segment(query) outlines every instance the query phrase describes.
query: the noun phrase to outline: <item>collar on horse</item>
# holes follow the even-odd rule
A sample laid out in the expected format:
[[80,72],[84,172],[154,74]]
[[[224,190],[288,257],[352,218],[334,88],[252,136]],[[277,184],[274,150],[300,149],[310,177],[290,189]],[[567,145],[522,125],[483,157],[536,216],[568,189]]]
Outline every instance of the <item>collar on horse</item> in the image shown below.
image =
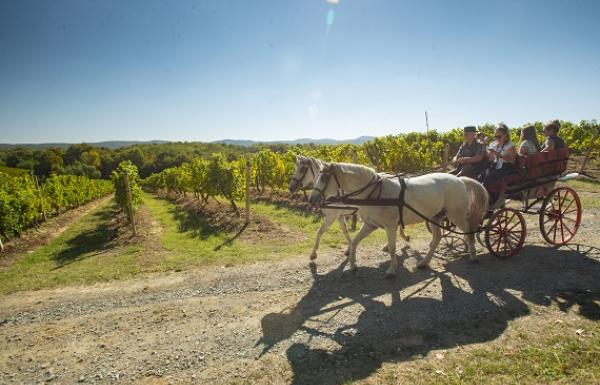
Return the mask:
[[[401,175],[397,175],[400,186],[400,190],[398,199],[381,199],[383,179],[379,174],[374,179],[361,188],[353,192],[346,194],[340,194],[341,186],[337,178],[335,171],[335,167],[331,167],[331,171],[321,172],[327,179],[322,190],[315,187],[314,189],[319,192],[322,196],[328,185],[332,174],[338,186],[338,195],[327,199],[325,203],[335,203],[340,202],[344,204],[354,205],[377,206],[397,206],[399,213],[399,225],[404,229],[403,208],[407,205],[405,201],[405,194],[407,187],[406,179]],[[353,198],[373,186],[373,188],[365,199],[361,199]],[[410,210],[415,210],[409,206]]]

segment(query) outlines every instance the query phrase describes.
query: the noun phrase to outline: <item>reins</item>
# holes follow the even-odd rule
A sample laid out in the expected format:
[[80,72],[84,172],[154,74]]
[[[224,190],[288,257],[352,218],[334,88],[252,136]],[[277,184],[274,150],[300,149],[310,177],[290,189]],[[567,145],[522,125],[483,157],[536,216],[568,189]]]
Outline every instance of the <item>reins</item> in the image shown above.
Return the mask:
[[[338,195],[325,199],[325,204],[320,208],[337,209],[351,208],[347,206],[335,206],[334,204],[339,203],[356,206],[397,206],[399,211],[399,225],[404,228],[403,208],[405,207],[423,220],[448,232],[460,235],[466,235],[475,234],[488,228],[488,226],[483,227],[479,225],[477,230],[468,232],[463,232],[454,230],[449,226],[444,226],[425,216],[405,201],[405,193],[408,187],[406,180],[403,173],[383,177],[378,174],[364,186],[352,192],[340,195],[341,186],[335,172],[335,167],[331,167],[331,169],[320,173],[328,177],[322,189],[314,188],[322,196],[328,185],[332,174],[338,187]],[[383,186],[382,185],[384,179],[391,179],[397,177],[400,185],[400,191],[397,199],[391,198],[381,198]],[[366,191],[370,186],[375,186],[366,199],[362,199],[352,198]],[[378,191],[377,198],[373,198],[375,191]],[[413,176],[420,176],[427,173],[421,173]],[[351,207],[358,209],[357,207]]]

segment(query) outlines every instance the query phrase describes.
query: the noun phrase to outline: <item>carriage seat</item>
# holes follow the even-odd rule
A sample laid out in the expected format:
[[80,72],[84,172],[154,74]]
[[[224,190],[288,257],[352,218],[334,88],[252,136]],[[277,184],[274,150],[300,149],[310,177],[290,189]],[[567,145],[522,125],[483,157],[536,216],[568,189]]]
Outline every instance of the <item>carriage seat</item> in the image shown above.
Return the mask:
[[558,150],[549,152],[539,152],[530,156],[518,156],[517,163],[517,172],[506,177],[506,189],[508,193],[525,189],[530,186],[542,184],[542,183],[556,181],[560,175],[566,171],[569,154],[568,148],[563,148]]

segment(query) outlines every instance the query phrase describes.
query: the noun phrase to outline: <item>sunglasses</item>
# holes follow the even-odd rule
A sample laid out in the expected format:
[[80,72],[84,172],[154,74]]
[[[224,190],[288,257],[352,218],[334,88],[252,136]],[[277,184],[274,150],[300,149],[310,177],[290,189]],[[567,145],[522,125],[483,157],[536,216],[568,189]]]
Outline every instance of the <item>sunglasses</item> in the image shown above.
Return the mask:
[[496,138],[500,138],[504,136],[504,134],[499,134],[495,135]]

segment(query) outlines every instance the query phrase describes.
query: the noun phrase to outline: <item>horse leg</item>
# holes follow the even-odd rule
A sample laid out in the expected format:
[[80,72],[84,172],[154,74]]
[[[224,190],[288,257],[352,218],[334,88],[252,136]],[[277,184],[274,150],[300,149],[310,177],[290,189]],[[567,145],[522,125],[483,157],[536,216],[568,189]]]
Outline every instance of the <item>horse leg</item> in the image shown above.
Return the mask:
[[324,233],[332,224],[338,217],[338,213],[335,211],[328,211],[324,213],[324,220],[318,231],[313,249],[313,250],[310,256],[310,260],[313,260],[317,258],[317,251],[319,247],[321,238]]
[[356,270],[356,252],[358,244],[366,237],[376,229],[376,227],[371,225],[367,223],[363,223],[363,225],[357,234],[354,238],[351,243],[351,247],[349,257],[349,265],[350,271],[355,272]]
[[[402,240],[407,244],[410,242],[410,237],[408,236],[404,233],[404,229],[403,227],[399,227],[399,235]],[[389,244],[385,244],[387,245],[383,247],[382,251],[385,252],[389,252]]]
[[[470,218],[465,217],[464,212],[460,216],[456,214],[452,220],[448,217],[461,231],[469,233],[477,229],[478,225],[476,220],[471,221]],[[476,252],[475,243],[475,234],[465,234],[464,239],[468,246],[469,254],[469,262],[478,262],[478,257]]]
[[337,219],[338,219],[339,224],[342,231],[347,240],[348,245],[344,253],[345,256],[348,256],[350,252],[350,247],[352,240],[349,234],[347,226],[345,219],[343,215],[339,215]]
[[390,254],[390,266],[387,271],[386,274],[387,277],[394,277],[398,270],[398,260],[396,256],[396,236],[398,231],[397,226],[391,226],[385,228],[388,241],[388,250]]
[[[470,256],[469,257],[469,261],[474,263],[478,262],[478,258],[475,246],[475,234],[466,234],[465,236],[469,251]],[[471,229],[470,228],[469,232],[475,230]]]
[[441,216],[437,216],[431,219],[434,224],[430,225],[432,236],[432,240],[429,245],[430,247],[426,255],[422,260],[417,263],[417,268],[424,268],[428,267],[430,262],[437,247],[442,237],[441,234],[441,229],[439,226],[442,218]]

